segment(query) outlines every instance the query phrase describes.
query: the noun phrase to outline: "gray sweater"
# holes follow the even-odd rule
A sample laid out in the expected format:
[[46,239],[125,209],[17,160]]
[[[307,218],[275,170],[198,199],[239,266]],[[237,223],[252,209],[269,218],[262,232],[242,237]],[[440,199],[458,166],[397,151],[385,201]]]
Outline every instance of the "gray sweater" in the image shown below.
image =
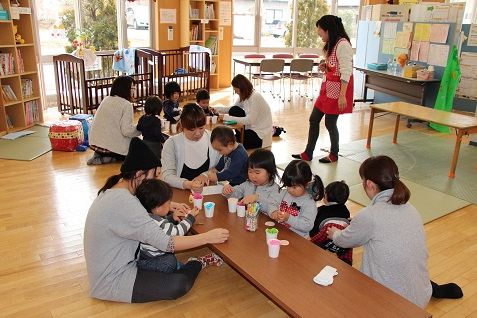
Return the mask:
[[271,185],[258,186],[254,186],[253,183],[248,180],[243,183],[239,185],[233,187],[233,191],[228,195],[226,195],[227,199],[231,197],[240,199],[246,195],[253,194],[258,194],[259,196],[258,201],[260,205],[260,211],[268,215],[277,209],[280,202],[279,187],[275,182]]
[[84,249],[90,288],[90,297],[112,301],[131,302],[133,288],[137,273],[136,258],[136,252],[140,242],[149,244],[163,251],[174,252],[174,238],[167,235],[148,214],[137,198],[126,189],[120,188],[108,190],[97,197],[91,205],[86,219],[84,233]]
[[[299,197],[294,197],[287,192],[286,188],[280,189],[280,198],[279,205],[284,199],[290,206],[294,201],[299,208],[299,211],[297,216],[290,215],[286,223],[291,227],[289,229],[305,238],[309,238],[309,233],[313,227],[315,219],[317,214],[317,210],[316,203],[308,193],[306,193]],[[273,209],[269,214],[274,211]]]
[[334,243],[344,248],[363,246],[362,262],[360,271],[422,308],[426,306],[430,299],[432,291],[427,266],[428,257],[422,221],[416,209],[411,204],[395,205],[388,202],[393,192],[393,188],[378,193],[367,207],[359,211],[345,230],[334,233],[333,238]]

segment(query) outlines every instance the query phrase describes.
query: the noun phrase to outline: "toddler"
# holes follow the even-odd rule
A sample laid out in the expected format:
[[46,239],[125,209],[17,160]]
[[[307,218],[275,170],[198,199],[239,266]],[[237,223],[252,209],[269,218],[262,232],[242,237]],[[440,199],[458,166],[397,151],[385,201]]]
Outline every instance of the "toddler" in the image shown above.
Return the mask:
[[164,93],[165,99],[163,103],[164,107],[164,118],[172,123],[176,123],[180,119],[181,111],[178,100],[180,96],[181,89],[178,83],[173,81],[167,83],[164,87]]
[[144,107],[145,114],[139,118],[137,126],[137,130],[141,132],[143,137],[143,140],[156,155],[160,160],[161,158],[162,146],[165,141],[164,137],[161,130],[161,122],[157,116],[162,112],[163,104],[159,98],[155,96],[151,96],[146,99]]
[[217,114],[213,108],[209,107],[210,96],[208,92],[207,91],[202,89],[197,92],[196,97],[196,102],[203,110],[207,117],[208,116],[212,116],[217,115]]

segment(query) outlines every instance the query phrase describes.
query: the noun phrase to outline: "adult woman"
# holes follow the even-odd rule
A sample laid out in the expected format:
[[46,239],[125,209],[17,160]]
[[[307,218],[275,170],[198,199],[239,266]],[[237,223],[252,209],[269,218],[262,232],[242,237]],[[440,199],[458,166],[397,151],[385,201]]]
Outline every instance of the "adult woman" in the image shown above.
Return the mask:
[[141,134],[133,123],[133,108],[131,104],[135,89],[135,82],[133,78],[129,76],[119,76],[113,82],[111,89],[110,95],[103,100],[95,113],[89,134],[90,147],[95,151],[93,157],[88,160],[86,164],[101,164],[124,160],[125,156],[128,151],[129,144],[132,138]]
[[340,114],[352,112],[353,94],[353,84],[352,67],[353,51],[349,41],[349,38],[344,29],[341,18],[331,15],[325,15],[316,22],[317,32],[325,44],[323,50],[326,57],[325,64],[320,64],[320,70],[325,72],[326,79],[322,84],[319,96],[315,102],[314,107],[309,119],[310,126],[309,127],[308,140],[304,153],[291,155],[292,157],[309,161],[313,159],[313,154],[319,134],[320,123],[323,117],[325,117],[325,125],[329,133],[331,145],[329,155],[318,160],[323,163],[330,163],[338,160],[339,144],[339,132],[337,126],[337,121]]
[[231,83],[234,91],[238,95],[238,99],[234,106],[228,107],[218,107],[214,109],[221,113],[219,117],[224,120],[232,120],[245,126],[244,135],[244,141],[243,145],[245,149],[259,148],[263,148],[271,146],[272,138],[272,119],[270,107],[263,97],[253,89],[252,83],[242,74],[238,74],[233,78]]
[[[138,138],[133,138],[130,144],[129,151],[121,168],[121,174],[110,177],[99,191],[98,196],[91,206],[86,219],[84,234],[84,246],[87,269],[90,286],[90,295],[95,298],[123,302],[143,302],[178,298],[189,291],[201,269],[209,264],[202,258],[191,260],[174,273],[160,273],[138,269],[136,264],[138,247],[140,242],[149,244],[163,251],[170,252],[187,249],[210,243],[222,243],[228,239],[228,231],[224,229],[215,229],[203,234],[191,236],[168,236],[148,214],[146,210],[135,196],[136,189],[143,180],[155,178],[156,168],[161,162],[148,146]],[[172,203],[171,208],[183,208],[182,204]]]
[[410,191],[399,178],[398,168],[393,160],[386,156],[377,156],[366,159],[361,165],[359,171],[364,189],[371,202],[367,207],[358,212],[347,228],[341,231],[333,227],[327,230],[328,238],[332,239],[336,245],[346,248],[350,248],[363,245],[362,263],[360,271],[422,308],[426,306],[431,296],[432,289],[427,266],[428,257],[423,226],[420,216],[415,208],[407,202],[410,197]]
[[205,114],[201,107],[194,103],[184,105],[180,118],[180,124],[182,132],[169,138],[165,143],[163,148],[162,157],[163,166],[162,169],[162,180],[176,188],[187,189],[192,189],[195,193],[200,193],[203,187],[208,181],[206,173],[209,169],[215,166],[220,158],[220,154],[212,147],[210,140],[210,132],[205,130],[206,118]]

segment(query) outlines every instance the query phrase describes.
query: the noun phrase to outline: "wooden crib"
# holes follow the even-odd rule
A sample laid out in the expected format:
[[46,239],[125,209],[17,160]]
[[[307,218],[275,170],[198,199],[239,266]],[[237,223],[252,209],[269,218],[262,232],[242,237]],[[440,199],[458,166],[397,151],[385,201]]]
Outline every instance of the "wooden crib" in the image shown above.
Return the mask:
[[[155,95],[163,99],[163,89],[165,84],[170,81],[176,81],[181,87],[181,97],[185,98],[194,97],[198,90],[203,89],[209,90],[210,72],[210,57],[208,53],[202,52],[189,52],[189,47],[173,50],[158,51],[150,49],[136,49],[136,60],[135,73],[130,75],[136,80],[136,91],[134,107],[142,107],[148,96]],[[112,69],[114,51],[105,51],[95,53],[99,57],[93,71],[85,67],[83,59],[67,54],[63,54],[53,57],[57,92],[58,110],[63,114],[93,114],[103,99],[109,94],[113,81],[120,73]]]

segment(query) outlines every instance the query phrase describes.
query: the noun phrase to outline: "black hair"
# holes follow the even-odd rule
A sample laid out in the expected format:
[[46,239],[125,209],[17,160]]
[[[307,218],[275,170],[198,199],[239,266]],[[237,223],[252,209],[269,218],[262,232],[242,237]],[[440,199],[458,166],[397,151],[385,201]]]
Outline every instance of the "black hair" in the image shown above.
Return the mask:
[[275,160],[273,153],[269,150],[260,148],[251,153],[248,159],[248,169],[264,169],[268,173],[269,177],[268,183],[271,185],[276,180],[278,176],[278,172],[276,167]]
[[328,32],[328,39],[325,43],[323,50],[326,54],[327,57],[329,57],[333,49],[340,38],[345,38],[349,43],[350,39],[345,30],[341,18],[333,15],[323,15],[316,23],[316,28],[320,27],[323,30]]
[[197,103],[201,101],[202,100],[209,100],[210,98],[210,96],[207,90],[202,89],[198,91],[196,95],[196,101]]
[[285,169],[281,179],[282,183],[282,187],[297,186],[301,186],[306,189],[308,187],[308,183],[312,182],[310,187],[312,192],[312,196],[315,201],[320,201],[323,197],[324,191],[324,187],[323,183],[321,179],[318,175],[313,175],[310,167],[305,161],[297,159],[290,162]]
[[[107,190],[112,188],[114,186],[122,179],[131,183],[133,189],[135,192],[138,185],[137,186],[136,179],[140,176],[136,176],[137,171],[130,171],[126,172],[121,172],[120,174],[109,177],[103,186],[103,187],[98,190],[97,194],[99,195]],[[149,170],[139,170],[141,171],[141,175],[147,175],[147,174]],[[158,168],[154,168],[154,175],[156,175],[156,169]]]
[[152,209],[161,206],[172,199],[173,193],[172,187],[168,184],[161,180],[155,179],[144,180],[136,189],[136,196],[144,207],[149,213],[152,213]]
[[200,127],[205,126],[206,122],[206,117],[204,112],[201,107],[194,103],[188,103],[182,108],[182,112],[180,116],[180,124],[182,130],[184,128],[190,130]]
[[112,84],[111,90],[109,95],[112,96],[116,96],[121,97],[129,101],[133,101],[133,97],[131,94],[131,90],[132,86],[136,84],[135,80],[130,76],[124,75],[122,75],[115,78]]
[[253,91],[253,85],[245,76],[241,74],[237,74],[232,80],[231,83],[233,87],[238,88],[239,92],[239,101],[243,101],[248,99],[251,95]]
[[158,115],[162,112],[163,106],[162,100],[156,96],[149,96],[146,100],[144,106],[144,110],[147,115]]
[[326,198],[328,202],[335,202],[341,204],[345,204],[349,197],[350,191],[349,187],[346,183],[346,182],[342,180],[343,181],[336,181],[332,182],[326,186],[325,190]]
[[181,90],[180,86],[177,82],[173,81],[169,81],[171,82],[166,83],[164,87],[164,96],[168,99],[170,99],[173,95],[174,93],[178,92],[180,97]]
[[230,143],[235,144],[236,140],[234,132],[234,131],[231,127],[221,125],[214,128],[212,131],[210,139],[211,143],[215,141],[215,140],[225,147],[229,145]]

